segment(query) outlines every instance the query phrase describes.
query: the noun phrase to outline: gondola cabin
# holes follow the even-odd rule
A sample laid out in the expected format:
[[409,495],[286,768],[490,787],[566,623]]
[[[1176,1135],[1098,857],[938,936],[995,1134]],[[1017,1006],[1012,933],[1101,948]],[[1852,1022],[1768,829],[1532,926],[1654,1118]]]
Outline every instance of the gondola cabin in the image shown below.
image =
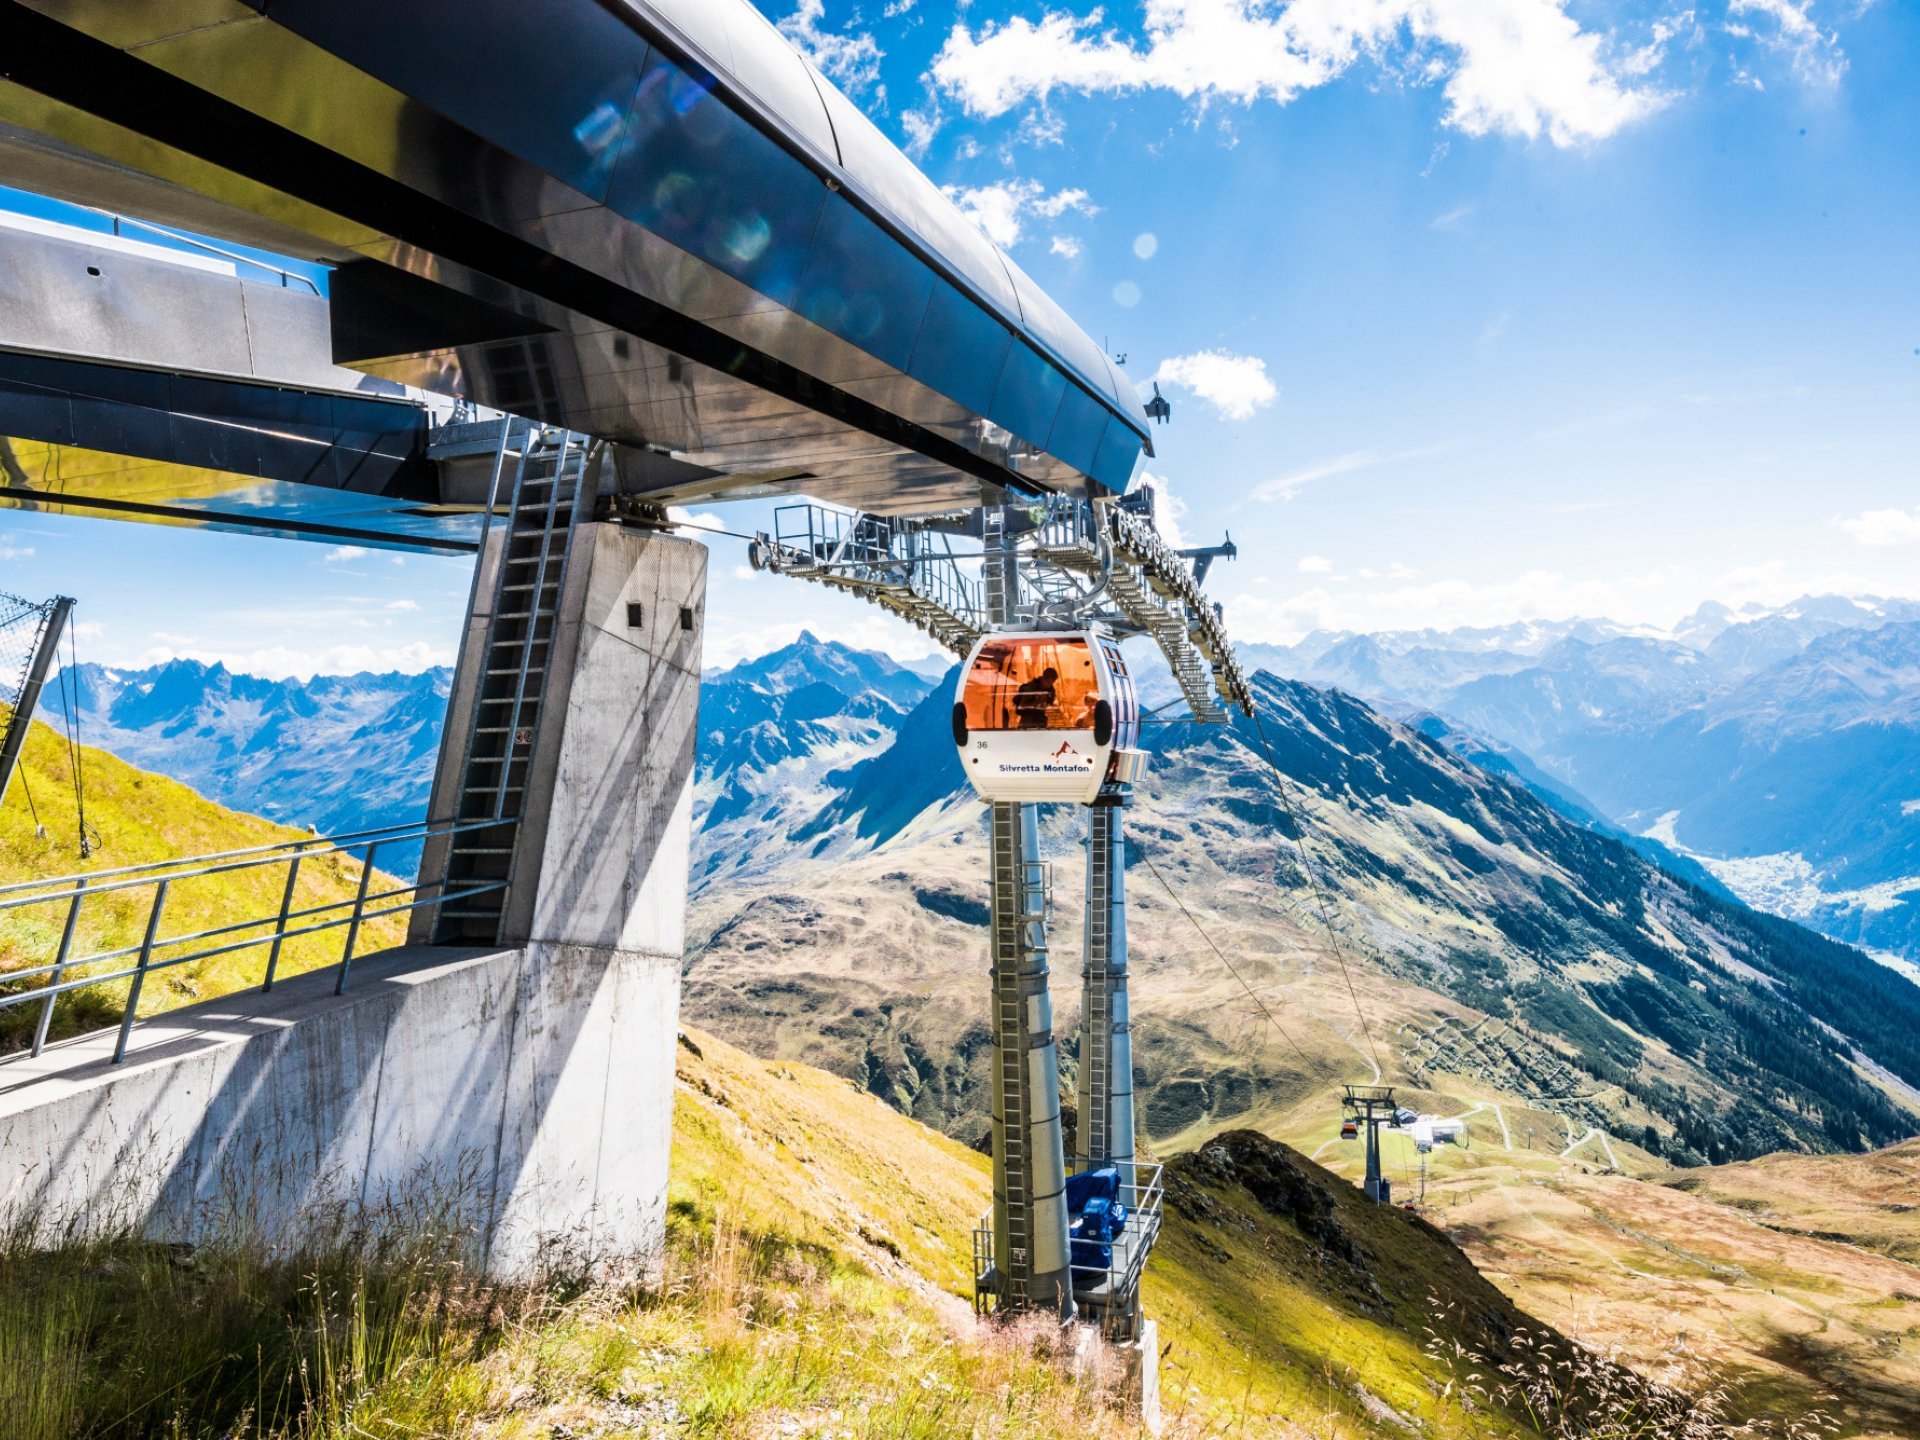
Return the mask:
[[1137,747],[1140,713],[1132,679],[1115,640],[1099,630],[1070,631],[990,633],[977,642],[962,670],[953,716],[953,731],[963,767],[976,792],[986,801],[1094,803],[1108,782],[1133,783],[1145,761]]

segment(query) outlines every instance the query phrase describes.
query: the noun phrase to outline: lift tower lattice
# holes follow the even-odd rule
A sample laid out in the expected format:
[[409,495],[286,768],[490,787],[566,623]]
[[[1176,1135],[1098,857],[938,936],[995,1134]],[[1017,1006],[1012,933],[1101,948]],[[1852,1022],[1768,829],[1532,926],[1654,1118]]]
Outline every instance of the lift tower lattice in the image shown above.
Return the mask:
[[1343,1106],[1354,1122],[1364,1131],[1366,1166],[1363,1190],[1368,1199],[1383,1204],[1391,1202],[1390,1182],[1382,1175],[1379,1127],[1397,1125],[1401,1109],[1394,1099],[1394,1086],[1346,1085]]
[[[1040,857],[1035,804],[1009,797],[988,799],[992,922],[994,1212],[976,1233],[976,1303],[1007,1313],[1042,1309],[1074,1314],[1125,1343],[1140,1335],[1139,1280],[1159,1224],[1158,1167],[1140,1164],[1136,1153],[1125,909],[1124,822],[1143,753],[1119,750],[1118,730],[1138,727],[1131,701],[1124,716],[1107,715],[1108,737],[1087,730],[1097,748],[1111,745],[1116,764],[1065,783],[1089,809],[1081,1041],[1076,1096],[1080,1116],[1071,1175],[1063,1152],[1057,1055],[1047,987],[1049,868]],[[1191,552],[1174,550],[1157,534],[1145,492],[1098,505],[1061,496],[952,514],[907,518],[850,513],[811,504],[784,507],[749,550],[753,566],[851,592],[911,622],[961,657],[1003,635],[1019,642],[1057,637],[1090,653],[1096,669],[1117,672],[1132,695],[1119,641],[1149,636],[1163,655],[1194,721],[1222,724],[1233,706],[1252,714],[1252,690],[1227,639],[1221,615],[1199,587],[1207,562],[1235,555],[1231,544]],[[1073,1189],[1105,1169],[1119,1175],[1112,1237],[1081,1235]],[[962,550],[977,540],[982,564],[976,579]]]

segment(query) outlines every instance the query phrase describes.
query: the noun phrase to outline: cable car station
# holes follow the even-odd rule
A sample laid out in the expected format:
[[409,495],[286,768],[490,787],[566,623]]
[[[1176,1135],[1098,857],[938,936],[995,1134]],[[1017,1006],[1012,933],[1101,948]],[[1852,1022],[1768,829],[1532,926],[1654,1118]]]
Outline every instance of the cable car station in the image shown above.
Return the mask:
[[[1154,529],[1151,491],[1128,491],[1166,400],[1145,406],[1114,362],[744,0],[545,0],[537,27],[505,0],[376,5],[370,0],[0,0],[0,182],[88,208],[112,227],[0,226],[0,272],[28,277],[0,316],[0,436],[14,448],[0,507],[476,556],[475,579],[425,826],[325,841],[374,873],[382,845],[423,844],[419,881],[316,920],[291,908],[304,847],[225,863],[284,868],[281,913],[196,935],[169,924],[166,890],[196,863],[134,868],[114,881],[150,914],[138,956],[72,954],[73,923],[0,1003],[42,1007],[103,975],[132,987],[119,1033],[46,1044],[0,1063],[0,1193],[43,1214],[143,1213],[152,1232],[190,1238],[208,1201],[234,1184],[230,1156],[259,1153],[260,1212],[291,1216],[342,1181],[370,1196],[461,1164],[489,1177],[475,1222],[496,1273],[526,1273],[558,1238],[584,1253],[657,1253],[664,1212],[707,552],[668,528],[667,505],[797,495],[749,550],[754,567],[846,591],[918,625],[963,662],[951,718],[960,771],[988,810],[995,1204],[976,1235],[975,1297],[982,1310],[1075,1315],[1144,1353],[1138,1283],[1160,1225],[1159,1170],[1136,1155],[1122,819],[1146,764],[1135,667],[1157,654],[1192,720],[1217,724],[1253,697],[1202,580],[1232,544],[1177,551]],[[1085,807],[1087,860],[1076,1153],[1064,1154],[1047,935],[1052,890],[1036,806]],[[144,978],[219,947],[262,947],[262,989],[175,1016],[136,1014]],[[347,939],[337,974],[274,979],[280,937],[339,924]],[[151,1135],[139,1172],[61,1162],[96,1133]],[[88,901],[85,878],[0,895],[0,908],[71,917]],[[355,957],[364,917],[407,915],[405,949]]]

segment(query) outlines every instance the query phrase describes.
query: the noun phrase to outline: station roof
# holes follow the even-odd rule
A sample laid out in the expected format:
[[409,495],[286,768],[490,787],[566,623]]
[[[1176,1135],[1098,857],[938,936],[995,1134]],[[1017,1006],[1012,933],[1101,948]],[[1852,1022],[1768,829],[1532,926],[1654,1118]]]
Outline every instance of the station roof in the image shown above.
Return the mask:
[[131,7],[117,0],[0,0],[11,63],[0,93],[0,179],[331,264],[332,359],[361,371],[606,437],[664,462],[644,468],[660,499],[803,492],[884,513],[936,510],[1022,490],[1101,495],[1124,489],[1147,442],[1139,401],[1106,354],[745,0],[541,0],[536,24],[523,0],[184,0]]

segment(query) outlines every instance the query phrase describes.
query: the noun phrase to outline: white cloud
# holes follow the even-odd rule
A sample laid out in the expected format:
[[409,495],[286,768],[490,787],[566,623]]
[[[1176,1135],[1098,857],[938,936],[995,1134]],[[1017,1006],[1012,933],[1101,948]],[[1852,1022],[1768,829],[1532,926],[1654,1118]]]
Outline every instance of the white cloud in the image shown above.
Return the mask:
[[352,545],[344,545],[330,548],[323,557],[324,563],[332,564],[353,562],[364,558],[370,553],[366,548]]
[[1221,350],[1208,350],[1164,360],[1148,380],[1184,388],[1213,405],[1223,418],[1243,421],[1278,398],[1278,389],[1269,377],[1264,360]]
[[670,506],[667,511],[670,525],[708,531],[723,531],[730,528],[724,517],[712,512],[694,512],[679,506]]
[[[1729,0],[1728,16],[1758,17],[1772,23],[1762,31],[1742,24],[1730,23],[1728,29],[1736,35],[1749,36],[1789,58],[1796,77],[1809,84],[1828,86],[1838,85],[1849,65],[1839,45],[1837,32],[1823,34],[1810,15],[1811,0]],[[1743,71],[1741,76],[1756,89],[1764,89],[1760,82]]]
[[421,610],[421,606],[414,600],[403,598],[389,601],[385,608],[390,611],[403,612],[417,612]]
[[1297,566],[1299,573],[1306,574],[1331,574],[1334,569],[1333,562],[1328,558],[1316,555],[1308,555],[1300,559]]
[[1069,260],[1077,258],[1082,252],[1081,242],[1075,237],[1063,235],[1056,235],[1051,238],[1049,249],[1050,253],[1061,256]]
[[1173,492],[1166,477],[1144,472],[1136,483],[1135,489],[1151,489],[1155,495],[1155,526],[1162,538],[1176,549],[1189,547],[1192,543],[1185,534],[1182,523],[1188,513],[1187,503]]
[[1249,494],[1250,499],[1266,502],[1276,500],[1291,501],[1307,485],[1340,475],[1394,465],[1409,461],[1428,458],[1455,448],[1456,442],[1447,441],[1393,452],[1370,449],[1352,452],[1297,469],[1259,484]]
[[1041,183],[1028,179],[1014,179],[977,187],[945,186],[944,191],[994,244],[1009,250],[1021,240],[1031,219],[1056,221],[1071,213],[1090,217],[1099,213],[1085,189],[1069,188],[1049,194]]
[[1444,231],[1458,229],[1473,212],[1476,207],[1471,203],[1465,203],[1450,209],[1434,218],[1430,223],[1430,228]]
[[1494,625],[1529,619],[1564,619],[1582,615],[1616,615],[1635,607],[1631,598],[1612,582],[1577,579],[1556,571],[1532,570],[1505,580],[1474,582],[1456,578],[1405,584],[1413,573],[1398,564],[1383,579],[1391,583],[1344,587],[1337,592],[1321,586],[1281,599],[1243,593],[1226,602],[1229,632],[1247,641],[1292,644],[1316,628],[1364,631]]
[[81,640],[92,640],[100,638],[105,632],[105,627],[102,622],[92,621],[82,621],[75,624],[74,628],[77,638]]
[[937,108],[911,109],[901,113],[901,123],[905,136],[904,150],[910,155],[916,157],[924,156],[939,128],[940,116]]
[[34,547],[17,542],[11,537],[0,534],[0,561],[10,561],[32,558],[36,552]]
[[[1416,81],[1443,82],[1447,124],[1473,135],[1545,136],[1562,146],[1604,138],[1659,108],[1665,97],[1651,88],[1633,86],[1624,66],[1610,63],[1606,37],[1583,29],[1559,0],[1295,0],[1280,7],[1260,0],[1147,0],[1144,33],[1135,36],[1106,25],[1101,9],[1079,16],[1059,11],[984,24],[977,32],[957,23],[933,61],[930,79],[971,113],[991,118],[1059,91],[1118,94],[1160,89],[1201,103],[1217,98],[1249,104],[1264,98],[1282,104],[1338,78],[1362,58],[1388,60],[1399,46]],[[1786,0],[1734,0],[1751,4],[1784,4]]]
[[1855,516],[1838,518],[1834,523],[1859,544],[1870,547],[1889,547],[1920,543],[1920,507],[1910,511],[1895,508],[1865,511]]
[[823,30],[820,23],[824,17],[824,0],[800,0],[796,10],[778,23],[777,29],[824,73],[851,96],[871,95],[874,104],[884,110],[886,103],[886,90],[880,79],[880,63],[884,55],[870,33]]

